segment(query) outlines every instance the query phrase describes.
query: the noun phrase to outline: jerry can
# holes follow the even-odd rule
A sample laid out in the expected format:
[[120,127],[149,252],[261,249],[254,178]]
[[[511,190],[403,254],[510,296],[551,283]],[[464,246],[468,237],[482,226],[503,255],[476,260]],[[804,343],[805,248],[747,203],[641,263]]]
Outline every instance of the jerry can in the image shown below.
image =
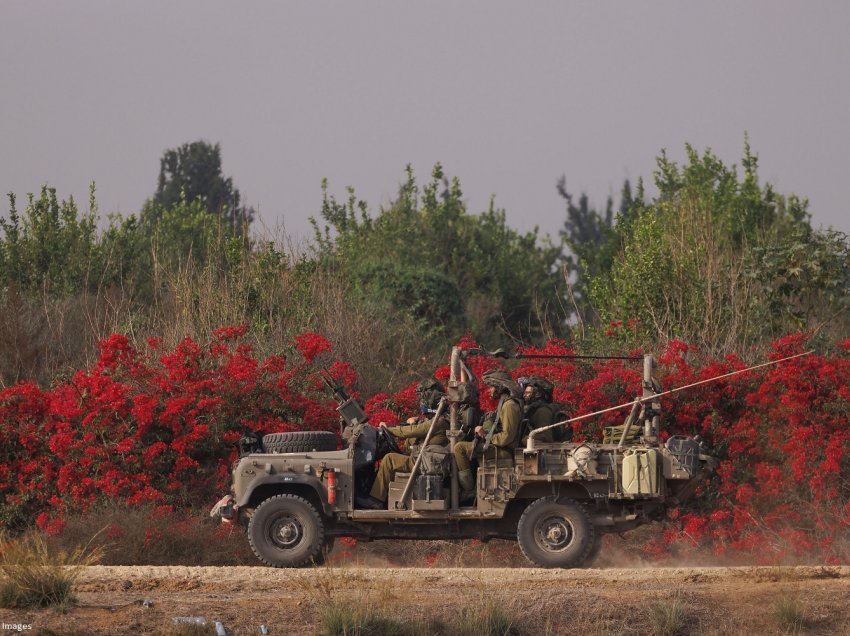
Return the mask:
[[692,477],[696,475],[699,465],[699,459],[700,447],[699,443],[692,438],[683,436],[671,436],[666,443],[666,447],[676,459],[682,467]]
[[658,493],[658,451],[654,449],[629,449],[624,452],[622,467],[622,485],[624,494],[641,495],[653,495]]

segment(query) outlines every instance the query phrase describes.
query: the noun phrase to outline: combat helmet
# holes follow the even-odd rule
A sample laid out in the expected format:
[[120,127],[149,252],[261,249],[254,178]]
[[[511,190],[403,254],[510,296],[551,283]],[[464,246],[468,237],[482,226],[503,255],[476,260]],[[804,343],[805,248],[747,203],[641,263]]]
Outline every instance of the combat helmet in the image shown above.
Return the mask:
[[554,386],[550,381],[538,375],[531,375],[518,378],[517,383],[523,391],[529,386],[533,387],[532,401],[536,401],[540,400],[546,402],[552,402]]
[[429,412],[437,408],[440,400],[445,394],[445,390],[442,384],[435,378],[431,377],[423,380],[418,383],[416,387],[416,393],[419,400],[420,409],[424,413]]
[[507,391],[512,397],[517,398],[521,396],[521,390],[519,386],[506,371],[499,369],[494,369],[485,372],[482,377],[483,383],[488,386],[493,386],[501,390]]

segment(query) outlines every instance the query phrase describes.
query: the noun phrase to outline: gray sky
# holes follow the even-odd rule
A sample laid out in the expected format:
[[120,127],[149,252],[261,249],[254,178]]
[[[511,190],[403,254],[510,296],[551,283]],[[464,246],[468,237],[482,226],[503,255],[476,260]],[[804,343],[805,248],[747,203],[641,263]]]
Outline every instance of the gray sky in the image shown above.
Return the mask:
[[155,189],[162,151],[202,138],[222,146],[224,169],[269,229],[309,236],[308,216],[318,214],[323,176],[339,199],[349,184],[375,209],[392,198],[410,162],[422,184],[436,161],[460,181],[471,212],[483,211],[492,194],[514,228],[556,233],[564,220],[564,205],[554,186],[560,175],[566,175],[568,188],[601,206],[610,193],[617,197],[624,178],[650,180],[660,149],[681,162],[686,141],[702,150],[709,146],[726,164],[740,164],[745,130],[760,161],[760,176],[782,192],[808,196],[814,223],[850,232],[846,185],[850,144],[850,3],[766,1],[658,2],[375,2],[90,1],[54,2],[0,0],[0,192],[14,191],[20,200],[46,182],[85,204],[90,180],[97,182],[100,213],[136,213]]

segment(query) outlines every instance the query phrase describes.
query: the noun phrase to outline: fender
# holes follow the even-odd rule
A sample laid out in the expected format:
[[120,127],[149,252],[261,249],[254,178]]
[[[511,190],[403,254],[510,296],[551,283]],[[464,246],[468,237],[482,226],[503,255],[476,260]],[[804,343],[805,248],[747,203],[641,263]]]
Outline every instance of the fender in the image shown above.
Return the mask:
[[[535,499],[548,496],[557,495],[581,501],[591,501],[595,498],[585,482],[578,481],[572,482],[548,482],[538,481],[536,482],[526,482],[520,486],[515,495],[515,499]],[[604,486],[607,495],[607,481]]]
[[250,500],[253,493],[257,488],[265,486],[278,486],[284,490],[288,487],[306,487],[314,491],[321,505],[326,516],[332,516],[334,511],[327,500],[327,491],[322,481],[314,476],[289,472],[267,475],[253,480],[247,488],[240,499],[236,501],[237,508],[246,506]]

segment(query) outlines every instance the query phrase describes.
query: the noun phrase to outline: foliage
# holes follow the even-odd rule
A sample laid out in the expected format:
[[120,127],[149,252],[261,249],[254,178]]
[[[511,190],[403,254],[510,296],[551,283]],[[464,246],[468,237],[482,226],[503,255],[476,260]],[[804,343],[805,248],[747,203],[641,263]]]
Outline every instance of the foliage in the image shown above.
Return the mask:
[[169,271],[192,266],[208,266],[222,275],[226,275],[245,258],[250,247],[245,234],[233,231],[227,220],[219,215],[211,215],[200,197],[191,200],[183,192],[177,200],[168,206],[152,201],[147,202],[141,213],[138,228],[143,237],[143,245],[148,261],[155,259]]
[[500,331],[525,338],[557,327],[556,308],[549,303],[560,294],[556,265],[561,247],[538,242],[537,231],[521,234],[507,227],[504,211],[491,206],[483,214],[468,214],[457,178],[448,183],[439,164],[432,171],[432,180],[420,192],[410,167],[395,202],[372,218],[364,201],[358,201],[350,188],[348,201],[341,203],[327,193],[327,184],[321,212],[324,228],[313,218],[317,248],[324,264],[349,277],[367,300],[382,300],[413,318],[418,329],[445,346],[451,334],[469,330],[484,338],[494,339]]
[[[164,512],[212,500],[225,490],[235,442],[245,431],[335,430],[337,415],[309,362],[326,364],[334,376],[350,386],[357,378],[349,365],[334,358],[323,335],[308,331],[292,341],[292,355],[255,358],[252,349],[242,342],[246,326],[220,329],[206,346],[186,339],[169,351],[153,340],[144,352],[135,349],[119,334],[104,340],[98,363],[46,391],[26,382],[0,392],[0,519],[6,528],[20,527],[33,518],[51,535],[63,531],[65,510],[92,510],[95,505],[119,502],[132,506],[161,506]],[[770,564],[820,559],[839,564],[850,558],[850,435],[845,428],[850,409],[850,341],[842,341],[829,353],[810,355],[664,397],[665,435],[701,434],[721,461],[714,480],[706,483],[691,507],[672,510],[667,528],[646,546],[646,554],[657,559],[702,547],[709,553]],[[555,400],[572,416],[626,403],[642,389],[639,365],[617,360],[586,364],[571,360],[527,359],[510,371],[515,377],[539,373],[555,383]],[[659,378],[668,389],[725,374],[745,366],[737,356],[705,360],[695,348],[675,340],[660,358]],[[373,395],[364,406],[372,422],[396,422],[415,408],[415,381],[398,391]],[[613,411],[575,424],[576,440],[601,440],[604,427],[621,423],[625,413]],[[805,336],[797,335],[774,341],[768,357],[774,359],[802,351],[809,345]],[[563,341],[553,341],[542,347],[522,349],[526,353],[570,354],[571,350]],[[477,377],[497,363],[492,358],[471,356],[468,364]],[[494,409],[488,395],[482,395],[482,409]],[[448,376],[445,364],[434,372],[439,379]],[[461,346],[476,347],[474,341],[464,340]]]
[[[173,351],[159,352],[160,342],[152,339],[144,353],[131,347],[126,337],[115,334],[101,343],[101,356],[93,368],[77,372],[71,379],[46,391],[26,382],[0,392],[0,460],[0,521],[7,527],[18,527],[33,519],[51,534],[62,530],[65,510],[86,510],[94,504],[118,500],[133,505],[149,504],[186,507],[198,501],[211,501],[226,487],[230,464],[236,456],[234,444],[248,428],[262,432],[297,430],[332,430],[336,424],[335,404],[321,391],[321,382],[311,374],[308,362],[328,344],[319,334],[304,334],[293,346],[294,360],[276,354],[260,360],[253,357],[251,346],[234,342],[245,334],[246,326],[216,330],[213,341],[204,346],[185,338]],[[356,376],[347,364],[336,362],[328,367],[334,377],[352,383]]]
[[160,162],[160,170],[157,189],[152,202],[158,204],[151,209],[155,212],[172,209],[181,201],[198,202],[205,211],[223,217],[232,232],[242,233],[253,220],[254,210],[241,205],[239,188],[234,187],[232,177],[225,178],[222,172],[221,150],[219,144],[212,145],[204,140],[198,140],[164,152]]
[[850,324],[850,243],[843,233],[830,230],[815,231],[805,225],[799,225],[769,244],[753,248],[746,274],[756,282],[759,294],[763,301],[759,306],[758,322],[762,325],[765,333],[778,334],[790,324],[799,329],[820,329],[831,322],[839,333],[844,333]]
[[9,219],[0,218],[0,228],[4,234],[0,238],[0,288],[14,287],[26,293],[47,293],[61,296],[73,291],[98,284],[105,273],[103,255],[96,243],[96,208],[94,183],[91,185],[90,211],[81,213],[73,199],[59,201],[54,188],[43,186],[38,198],[30,194],[23,215],[17,211],[15,195],[9,193]]
[[[850,245],[843,234],[810,228],[806,200],[780,195],[757,178],[758,159],[745,144],[741,175],[712,154],[687,147],[687,162],[680,166],[661,153],[655,177],[658,195],[647,202],[640,183],[634,196],[626,183],[617,216],[610,201],[602,213],[558,184],[568,212],[562,236],[572,254],[533,233],[514,232],[493,204],[482,214],[469,214],[457,179],[447,180],[438,164],[421,190],[409,168],[395,200],[373,216],[351,189],[344,203],[324,192],[313,253],[303,254],[279,241],[249,239],[233,181],[222,177],[220,147],[198,142],[164,153],[157,194],[136,217],[111,216],[100,232],[93,186],[87,212],[46,186],[19,212],[13,195],[0,235],[0,388],[0,417],[0,524],[17,529],[36,517],[50,533],[62,530],[64,511],[114,503],[169,508],[216,497],[226,481],[232,443],[249,426],[261,430],[334,429],[336,414],[312,374],[309,361],[333,363],[334,372],[368,396],[367,410],[375,420],[396,421],[415,406],[411,378],[445,362],[448,347],[461,332],[487,344],[503,337],[542,344],[528,352],[665,350],[663,373],[671,386],[738,368],[773,338],[776,352],[812,346],[822,353],[762,373],[676,395],[665,404],[670,432],[700,432],[723,458],[719,472],[693,507],[674,510],[663,537],[647,546],[647,554],[659,558],[702,545],[723,557],[744,554],[765,562],[805,560],[811,552],[841,563],[850,555],[847,438],[848,345],[842,338],[850,320]],[[511,370],[517,375],[537,372],[556,382],[556,399],[574,415],[598,410],[640,391],[640,372],[616,361],[591,365],[534,361]],[[564,330],[562,264],[581,278],[570,281],[581,317],[601,316],[586,340]],[[623,414],[612,413],[576,426],[579,439],[600,439],[603,427],[620,423]],[[496,363],[490,358],[470,360],[477,376]],[[803,329],[808,336],[782,337]],[[242,326],[216,331],[221,324]]]
[[615,219],[613,209],[613,200],[609,197],[603,214],[591,207],[586,193],[580,196],[576,205],[566,186],[566,178],[562,176],[557,185],[557,191],[566,202],[567,216],[560,234],[569,250],[564,259],[565,274],[571,279],[571,298],[575,305],[576,319],[583,323],[593,323],[597,320],[590,302],[588,287],[591,281],[609,272],[616,257],[622,246],[623,237],[628,234],[632,220],[643,201],[643,184],[639,181],[637,196],[632,195],[631,186],[628,180],[624,183],[621,193],[621,202]]
[[45,536],[41,533],[34,533],[12,540],[0,535],[0,608],[33,608],[56,607],[63,608],[75,602],[73,587],[83,567],[97,562],[99,556],[97,551],[90,550],[88,544],[69,551],[50,552]]
[[759,185],[756,160],[747,143],[742,163],[744,176],[738,177],[735,166],[727,167],[707,149],[702,156],[687,145],[688,163],[681,167],[661,153],[655,175],[659,196],[647,205],[639,206],[622,239],[623,249],[609,271],[590,281],[592,303],[606,322],[640,320],[629,345],[649,347],[679,338],[717,355],[743,350],[796,329],[834,326],[833,333],[847,325],[847,291],[850,287],[847,239],[831,232],[816,232],[808,225],[807,201],[777,195],[770,184]]

